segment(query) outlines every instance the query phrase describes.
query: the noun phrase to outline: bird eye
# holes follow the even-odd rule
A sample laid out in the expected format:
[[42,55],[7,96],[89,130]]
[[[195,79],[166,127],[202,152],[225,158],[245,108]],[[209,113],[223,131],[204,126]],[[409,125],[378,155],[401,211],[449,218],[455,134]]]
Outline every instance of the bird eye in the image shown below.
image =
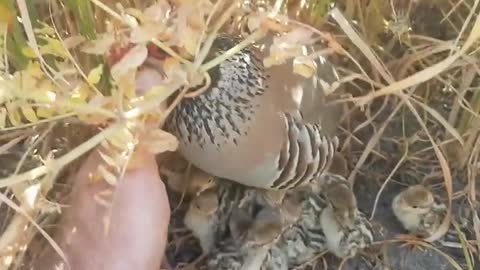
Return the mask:
[[414,209],[417,209],[419,207],[416,205],[412,205],[413,210]]

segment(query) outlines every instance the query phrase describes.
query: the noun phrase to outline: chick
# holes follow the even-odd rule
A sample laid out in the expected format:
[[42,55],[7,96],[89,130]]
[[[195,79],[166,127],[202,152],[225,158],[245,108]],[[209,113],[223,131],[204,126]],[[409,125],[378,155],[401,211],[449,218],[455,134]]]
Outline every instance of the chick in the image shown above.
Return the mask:
[[348,173],[348,163],[344,156],[342,156],[342,154],[338,152],[334,154],[333,159],[330,166],[328,170],[329,173],[334,174],[340,175],[344,177],[346,177]]
[[373,241],[373,233],[372,226],[362,213],[358,210],[355,195],[348,185],[346,185],[340,181],[335,181],[325,187],[324,193],[327,201],[327,207],[321,212],[320,221],[326,240],[326,245],[329,251],[338,257],[342,258],[355,256],[358,251],[370,245]]
[[215,189],[209,189],[204,191],[192,199],[188,210],[184,218],[184,225],[192,231],[194,235],[199,241],[203,251],[207,254],[212,249],[215,239],[216,227],[218,224],[218,197]]
[[268,253],[270,248],[273,244],[280,234],[282,229],[280,212],[276,209],[269,207],[265,207],[253,218],[243,209],[235,208],[230,218],[229,225],[231,236],[227,240],[219,242],[208,261],[208,269],[212,269],[255,270],[259,270]]
[[285,195],[279,207],[283,218],[284,224],[288,226],[297,222],[301,217],[304,210],[305,203],[308,199],[308,195],[306,189],[298,189],[289,190]]
[[198,194],[207,189],[214,187],[215,183],[213,176],[193,166],[191,166],[188,172],[189,173],[185,173],[186,169],[179,171],[175,170],[171,170],[165,167],[160,168],[160,173],[167,178],[167,186],[172,190],[179,193],[184,194],[187,196],[194,196]]
[[332,174],[324,176],[322,187],[322,194],[324,195],[328,205],[332,208],[332,213],[337,223],[343,228],[351,228],[354,224],[358,211],[356,198],[347,180],[343,177],[339,175]]
[[277,246],[273,246],[268,252],[268,253],[260,269],[263,270],[288,270],[288,262],[286,254],[279,248]]
[[300,223],[297,222],[284,231],[275,246],[275,247],[284,252],[288,266],[288,269],[292,269],[308,261],[316,255],[321,253],[326,250],[326,242],[324,233],[320,226],[317,228],[308,228]]
[[446,213],[446,209],[445,205],[436,203],[433,194],[425,187],[421,185],[414,185],[399,193],[394,199],[392,203],[392,209],[396,217],[401,223],[404,228],[411,233],[416,234],[423,237],[427,237],[433,234],[441,224],[442,219]]
[[324,199],[310,189],[305,188],[300,190],[292,190],[293,196],[287,193],[286,200],[291,196],[294,197],[290,200],[293,208],[298,212],[298,208],[295,209],[293,205],[297,199],[301,204],[300,209],[301,209],[299,217],[289,226],[285,229],[275,246],[279,249],[283,251],[286,257],[288,265],[288,269],[292,269],[308,261],[316,255],[321,253],[326,250],[326,243],[325,236],[322,230],[319,217],[326,205]]

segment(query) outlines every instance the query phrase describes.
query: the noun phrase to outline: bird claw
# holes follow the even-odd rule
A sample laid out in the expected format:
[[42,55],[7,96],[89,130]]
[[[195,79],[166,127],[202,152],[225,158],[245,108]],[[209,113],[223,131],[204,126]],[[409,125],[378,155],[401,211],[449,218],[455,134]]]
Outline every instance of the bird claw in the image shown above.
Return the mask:
[[414,236],[406,234],[401,234],[397,236],[396,239],[400,241],[401,241],[405,242],[401,244],[400,247],[404,247],[410,250],[411,251],[417,248],[421,251],[423,251],[422,245],[418,242],[421,242],[422,240]]

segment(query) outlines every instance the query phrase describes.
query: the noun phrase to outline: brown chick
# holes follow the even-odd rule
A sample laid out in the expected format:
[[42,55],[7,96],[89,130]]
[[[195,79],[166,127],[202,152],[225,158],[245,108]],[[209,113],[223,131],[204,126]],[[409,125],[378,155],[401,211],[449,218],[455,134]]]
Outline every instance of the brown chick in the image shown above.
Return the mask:
[[347,180],[343,176],[333,174],[329,174],[322,177],[323,182],[321,192],[324,195],[327,202],[331,207],[336,220],[341,226],[352,227],[355,220],[358,212],[357,207],[357,201],[355,195],[352,190]]
[[392,209],[396,217],[407,231],[425,237],[429,236],[438,229],[445,214],[446,209],[445,205],[438,204],[435,202],[433,194],[425,187],[421,185],[414,185],[399,193],[394,199],[392,203]]
[[348,173],[348,165],[347,161],[343,155],[339,152],[336,152],[333,157],[332,163],[331,164],[328,170],[328,173],[340,175],[344,177],[347,177]]
[[214,245],[216,228],[218,224],[217,209],[218,211],[218,198],[215,189],[207,189],[192,199],[188,210],[184,218],[184,223],[192,232],[199,241],[203,251],[207,254]]
[[285,225],[289,225],[297,222],[301,216],[304,209],[305,202],[308,200],[308,195],[309,195],[307,190],[301,188],[297,188],[287,192],[280,205],[280,209]]
[[339,258],[352,257],[360,250],[369,246],[373,241],[373,230],[371,225],[364,215],[358,210],[356,197],[347,180],[340,175],[328,174],[321,178],[322,186],[322,192],[325,197],[328,206],[323,210],[320,217],[320,221],[326,240],[326,245],[329,251]]
[[187,168],[180,170],[171,170],[167,168],[163,168],[159,171],[164,175],[167,176],[167,184],[169,188],[176,192],[183,194],[187,196],[194,196],[200,193],[204,190],[208,189],[216,185],[213,176],[199,169],[192,165],[189,172],[187,173]]
[[221,242],[217,246],[208,261],[208,265],[209,269],[222,270],[259,270],[268,254],[270,248],[281,233],[282,228],[281,221],[281,214],[277,209],[267,206],[252,218],[247,212],[239,208],[235,208],[232,213],[229,223],[231,238]]

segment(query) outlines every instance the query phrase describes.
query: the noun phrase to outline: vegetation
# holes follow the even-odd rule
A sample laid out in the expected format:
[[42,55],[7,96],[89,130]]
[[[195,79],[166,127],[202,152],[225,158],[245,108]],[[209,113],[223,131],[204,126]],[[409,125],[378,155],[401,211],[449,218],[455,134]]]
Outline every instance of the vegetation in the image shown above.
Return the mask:
[[[173,93],[188,97],[199,93],[188,92],[187,82],[193,85],[208,79],[207,71],[228,57],[223,55],[208,62],[203,61],[216,32],[246,29],[245,42],[232,49],[236,52],[269,31],[283,33],[292,48],[311,36],[325,43],[325,53],[336,63],[341,79],[332,89],[347,110],[339,128],[343,152],[351,169],[349,181],[359,181],[379,192],[367,207],[373,218],[384,193],[393,182],[404,184],[425,183],[438,188],[438,196],[451,208],[459,207],[468,211],[469,232],[457,239],[465,258],[455,257],[431,243],[446,234],[457,212],[450,211],[438,232],[424,242],[409,240],[442,252],[457,269],[472,269],[480,257],[480,224],[476,182],[479,162],[480,94],[479,90],[478,41],[480,34],[479,0],[392,1],[376,0],[256,1],[252,5],[249,1],[171,0],[146,1],[132,0],[62,0],[58,1],[0,0],[0,189],[0,210],[3,222],[0,228],[0,257],[6,257],[0,269],[16,269],[27,263],[30,243],[46,241],[62,253],[46,230],[58,215],[58,199],[66,192],[64,175],[75,169],[86,153],[98,145],[104,146],[103,163],[97,173],[113,185],[126,169],[138,143],[150,143],[155,154],[175,150],[177,143],[175,138],[161,129],[161,124],[178,100],[167,106],[162,106]],[[162,66],[170,78],[176,78],[151,90],[143,97],[134,92],[135,74],[149,53],[161,51],[167,57]],[[271,58],[296,57],[279,53]]]

